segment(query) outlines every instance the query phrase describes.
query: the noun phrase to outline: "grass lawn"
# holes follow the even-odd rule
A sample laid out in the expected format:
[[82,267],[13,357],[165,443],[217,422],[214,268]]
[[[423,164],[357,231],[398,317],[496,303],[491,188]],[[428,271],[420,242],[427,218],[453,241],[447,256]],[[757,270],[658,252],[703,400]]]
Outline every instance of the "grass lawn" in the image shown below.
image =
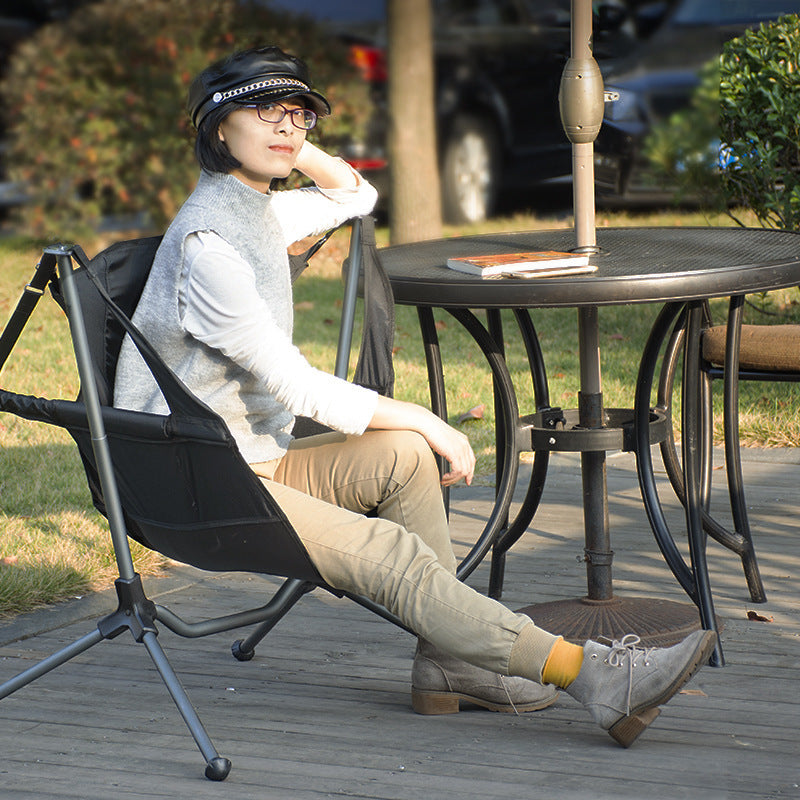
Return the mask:
[[[117,572],[105,522],[91,507],[75,447],[63,431],[0,414],[0,617],[107,586]],[[492,384],[480,350],[452,317],[442,312],[435,312],[444,357],[450,420],[467,432],[479,457],[478,480],[490,483],[494,464]],[[66,322],[48,297],[42,301],[2,374],[2,388],[54,397],[73,397],[78,387]],[[341,307],[341,263],[347,251],[347,232],[337,232],[295,287],[295,342],[314,365],[329,370],[333,368]],[[607,407],[629,407],[643,342],[658,310],[654,305],[602,308],[600,315],[604,400]],[[793,384],[741,384],[742,443],[757,446],[798,446],[800,442],[800,387]],[[570,408],[577,406],[577,312],[571,309],[538,310],[532,317],[542,344],[550,385],[550,404]],[[395,346],[396,397],[428,404],[427,381],[415,310],[398,306]],[[40,254],[37,244],[9,237],[0,240],[0,324],[5,324]],[[598,225],[731,225],[725,217],[709,219],[700,214],[661,212],[657,214],[598,213]],[[795,289],[754,298],[747,317],[754,322],[800,321],[800,293]],[[533,410],[530,383],[524,351],[515,341],[513,317],[507,319],[507,360],[516,385],[522,414]],[[471,228],[447,229],[446,235],[570,226],[572,220],[520,214]],[[134,557],[138,571],[149,575],[166,567],[164,558],[134,546]],[[99,240],[83,247],[91,256],[110,242]],[[387,231],[378,230],[379,245],[388,243]],[[716,304],[715,314],[724,314],[725,302]],[[721,439],[718,408],[717,437]]]

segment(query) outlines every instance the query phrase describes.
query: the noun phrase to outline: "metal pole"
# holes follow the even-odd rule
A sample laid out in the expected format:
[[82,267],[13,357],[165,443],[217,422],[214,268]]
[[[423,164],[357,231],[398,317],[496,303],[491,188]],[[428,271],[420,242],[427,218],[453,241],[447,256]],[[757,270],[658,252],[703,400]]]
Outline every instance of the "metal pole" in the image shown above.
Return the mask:
[[90,351],[79,298],[73,282],[71,248],[59,245],[47,248],[44,252],[55,256],[68,312],[67,314],[80,378],[81,386],[101,488],[120,577],[124,580],[132,580],[136,574],[130,552],[122,508],[118,493],[109,446],[102,417],[101,407],[95,382]]
[[361,229],[362,221],[359,217],[352,222],[348,270],[346,275],[341,324],[340,329],[334,371],[335,376],[346,380],[352,343],[359,277],[361,269]]
[[[577,251],[596,253],[593,152],[593,144],[602,123],[604,97],[601,73],[591,51],[592,23],[592,0],[571,0],[571,56],[566,65],[562,77],[559,99],[561,116],[566,135],[572,143],[573,197]],[[609,600],[613,596],[611,574],[613,554],[610,545],[608,513],[605,451],[581,453],[588,595],[591,600]],[[579,399],[579,420],[584,428],[598,428],[603,426],[603,412],[599,344],[598,311],[596,307],[579,308],[579,345],[581,389]]]

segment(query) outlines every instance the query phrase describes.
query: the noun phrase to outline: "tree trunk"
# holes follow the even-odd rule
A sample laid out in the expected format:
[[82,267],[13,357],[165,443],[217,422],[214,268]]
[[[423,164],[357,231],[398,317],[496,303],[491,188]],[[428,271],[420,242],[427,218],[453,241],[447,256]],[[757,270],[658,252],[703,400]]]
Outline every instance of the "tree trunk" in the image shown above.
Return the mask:
[[442,232],[440,183],[438,167],[434,105],[434,80],[431,0],[388,0],[388,64],[390,207],[390,237],[393,244],[418,241],[440,237]]

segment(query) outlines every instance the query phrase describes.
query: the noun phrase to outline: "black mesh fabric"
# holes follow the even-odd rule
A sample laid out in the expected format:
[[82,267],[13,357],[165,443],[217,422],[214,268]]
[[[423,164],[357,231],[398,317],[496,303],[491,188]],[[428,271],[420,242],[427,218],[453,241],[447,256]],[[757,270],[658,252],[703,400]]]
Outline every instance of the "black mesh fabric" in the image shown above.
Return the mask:
[[[129,536],[175,560],[208,570],[266,573],[321,583],[321,578],[284,514],[241,456],[222,419],[190,393],[128,319],[141,293],[159,240],[143,239],[114,245],[89,262],[78,247],[71,252],[79,267],[73,274],[81,308],[68,310],[72,316],[79,312],[84,318],[113,469]],[[106,513],[84,403],[79,400],[52,400],[0,391],[0,409],[22,416],[66,428],[78,444],[95,506]],[[109,406],[120,345],[127,331],[149,366],[172,412],[166,416],[119,410]],[[65,306],[59,284],[50,285],[57,300]]]

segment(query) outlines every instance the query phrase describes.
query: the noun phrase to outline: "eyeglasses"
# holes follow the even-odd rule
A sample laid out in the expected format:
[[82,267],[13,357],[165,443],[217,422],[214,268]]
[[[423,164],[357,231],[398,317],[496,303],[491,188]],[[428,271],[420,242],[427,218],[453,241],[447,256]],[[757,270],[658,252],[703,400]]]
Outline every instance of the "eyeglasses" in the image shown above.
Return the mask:
[[281,122],[288,113],[292,123],[296,127],[303,130],[310,130],[314,128],[318,119],[317,115],[313,110],[305,108],[299,108],[289,109],[279,103],[263,103],[259,104],[242,104],[242,107],[256,109],[259,119],[267,123],[275,124]]

